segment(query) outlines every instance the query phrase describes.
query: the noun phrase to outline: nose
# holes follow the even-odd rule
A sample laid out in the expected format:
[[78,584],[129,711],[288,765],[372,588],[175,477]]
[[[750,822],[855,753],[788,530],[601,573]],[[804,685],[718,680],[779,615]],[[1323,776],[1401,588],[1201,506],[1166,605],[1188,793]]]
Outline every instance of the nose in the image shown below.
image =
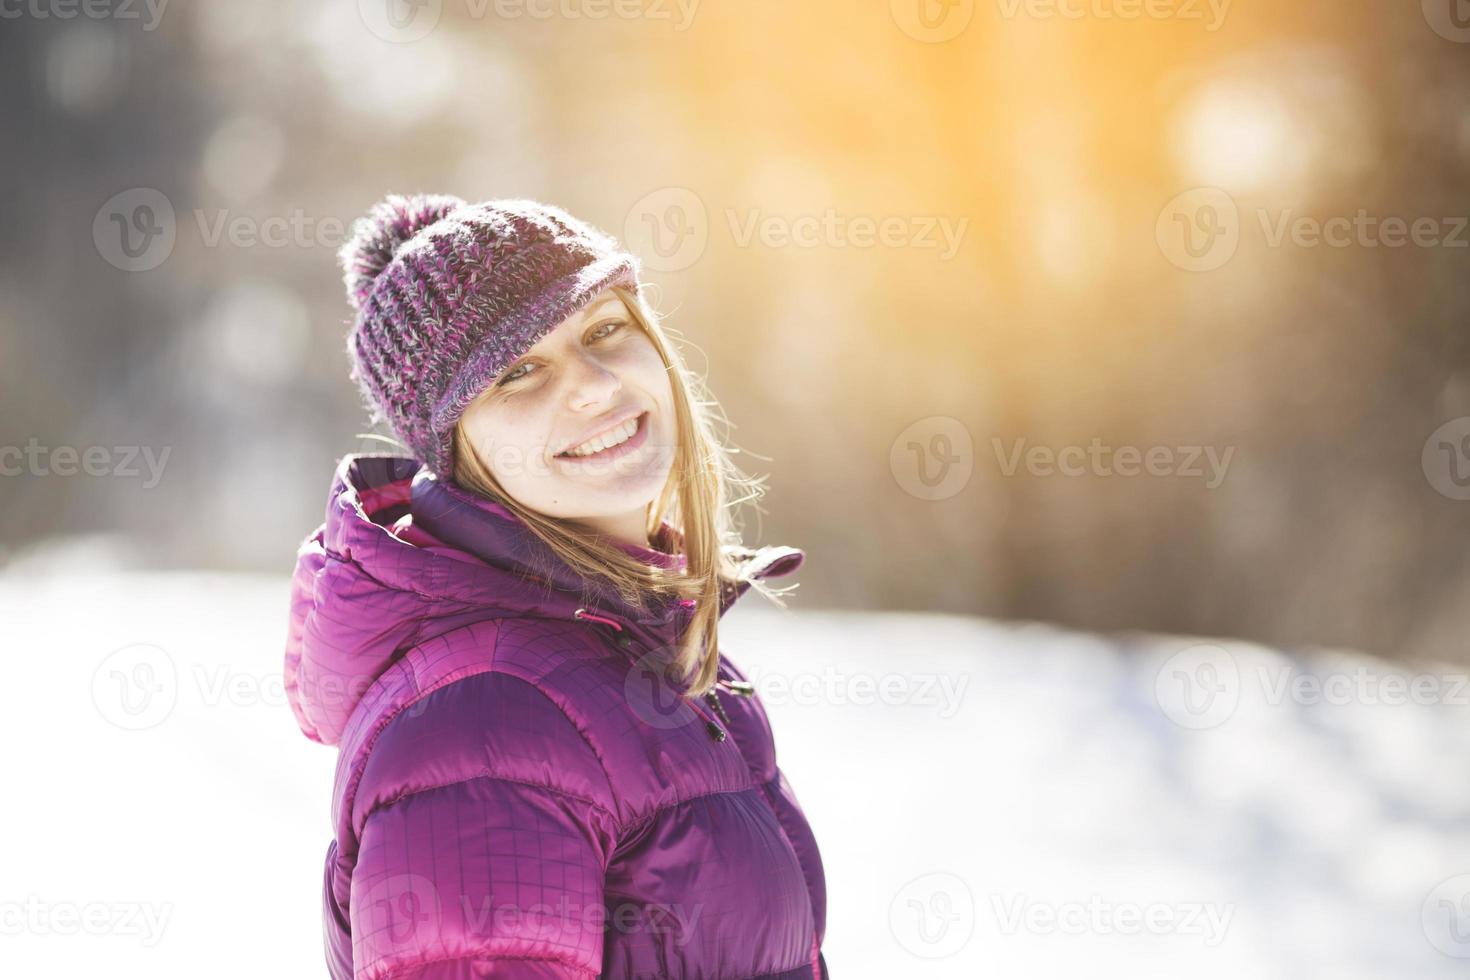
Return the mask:
[[572,366],[567,373],[568,381],[567,405],[574,411],[582,411],[608,402],[622,386],[619,377],[599,362],[597,358],[588,353],[580,353],[572,355]]

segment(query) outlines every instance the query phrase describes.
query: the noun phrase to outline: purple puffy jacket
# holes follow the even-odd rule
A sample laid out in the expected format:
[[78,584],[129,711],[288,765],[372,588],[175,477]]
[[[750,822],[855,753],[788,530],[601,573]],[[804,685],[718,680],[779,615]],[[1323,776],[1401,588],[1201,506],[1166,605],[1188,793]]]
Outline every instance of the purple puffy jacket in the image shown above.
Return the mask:
[[[691,611],[678,601],[641,616],[600,585],[588,602],[565,564],[527,561],[549,552],[510,511],[434,477],[408,456],[345,457],[335,475],[325,522],[301,547],[295,572],[285,664],[286,694],[306,736],[339,748],[323,897],[327,961],[334,980],[470,980],[474,978],[686,977],[707,980],[823,980],[825,878],[813,832],[776,762],[769,720],[745,677],[722,655],[716,698],[682,698],[654,684],[644,656],[669,651]],[[750,579],[786,575],[800,567],[806,554],[795,547],[740,551],[741,581],[724,591],[722,612],[750,588]],[[641,560],[679,568],[683,557],[624,545]],[[656,545],[678,533],[666,524]]]

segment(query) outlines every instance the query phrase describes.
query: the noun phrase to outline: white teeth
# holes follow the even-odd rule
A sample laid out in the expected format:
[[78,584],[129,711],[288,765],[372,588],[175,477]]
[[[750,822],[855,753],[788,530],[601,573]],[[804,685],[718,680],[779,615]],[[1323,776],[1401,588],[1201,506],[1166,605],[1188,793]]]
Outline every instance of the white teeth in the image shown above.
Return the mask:
[[567,451],[566,455],[581,456],[589,455],[623,443],[637,432],[638,424],[638,418],[633,418],[608,435],[595,438],[571,450]]

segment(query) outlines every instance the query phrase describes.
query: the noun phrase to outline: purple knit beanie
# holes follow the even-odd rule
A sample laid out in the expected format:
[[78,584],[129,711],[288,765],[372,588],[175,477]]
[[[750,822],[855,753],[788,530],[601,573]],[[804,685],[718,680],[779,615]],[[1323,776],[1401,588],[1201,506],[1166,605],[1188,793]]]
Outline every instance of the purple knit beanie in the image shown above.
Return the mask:
[[355,224],[352,237],[339,252],[348,294],[356,315],[347,344],[353,365],[350,377],[359,385],[374,422],[387,421],[396,436],[439,477],[453,479],[452,430],[471,401],[538,340],[612,284],[638,289],[639,262],[610,236],[555,207],[527,200],[494,200],[472,205],[453,195],[388,195]]

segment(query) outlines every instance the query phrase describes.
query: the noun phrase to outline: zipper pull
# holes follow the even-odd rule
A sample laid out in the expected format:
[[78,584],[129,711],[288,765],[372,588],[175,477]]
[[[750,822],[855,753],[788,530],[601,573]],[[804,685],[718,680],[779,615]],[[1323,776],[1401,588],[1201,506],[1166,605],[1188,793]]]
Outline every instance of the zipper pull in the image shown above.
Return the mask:
[[733,726],[730,717],[726,712],[715,690],[711,688],[704,696],[707,701],[726,726]]
[[732,680],[724,682],[730,693],[743,697],[749,697],[755,695],[755,688],[753,683],[747,681]]
[[726,733],[718,724],[713,721],[708,721],[706,726],[709,733],[716,741],[724,741],[727,737]]

